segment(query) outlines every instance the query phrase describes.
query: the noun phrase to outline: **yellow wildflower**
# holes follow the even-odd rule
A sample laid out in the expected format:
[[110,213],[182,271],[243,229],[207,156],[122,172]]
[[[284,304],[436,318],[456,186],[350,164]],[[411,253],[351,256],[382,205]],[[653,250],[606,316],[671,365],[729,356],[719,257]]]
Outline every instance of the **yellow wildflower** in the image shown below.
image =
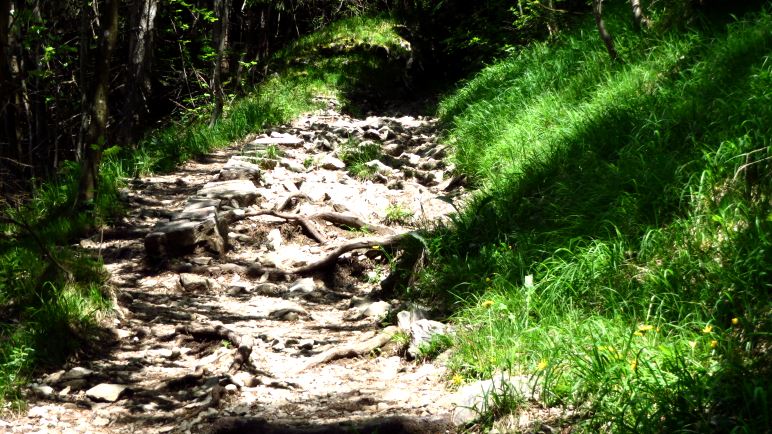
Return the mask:
[[702,329],[702,332],[706,334],[711,333],[713,329],[712,325],[708,324]]
[[634,334],[636,336],[642,337],[643,335],[643,333],[639,331],[635,331]]
[[380,248],[380,246],[376,245],[371,247],[373,248],[371,249],[375,250],[379,250]]
[[735,326],[739,324],[739,319],[736,317],[732,318],[731,321],[732,325],[736,325]]
[[630,363],[630,367],[633,371],[637,369],[637,360],[632,360]]
[[537,370],[540,371],[541,371],[547,368],[548,364],[546,360],[542,359],[537,366]]
[[489,308],[495,303],[491,300],[485,300],[482,304],[483,307],[485,308]]
[[645,324],[643,324],[638,326],[638,331],[643,332],[649,331],[655,328],[651,325]]
[[463,378],[461,375],[457,374],[455,374],[452,378],[452,383],[457,386],[461,385],[463,382]]
[[716,340],[712,340],[710,343],[710,347],[712,348],[716,348],[718,345],[718,341]]

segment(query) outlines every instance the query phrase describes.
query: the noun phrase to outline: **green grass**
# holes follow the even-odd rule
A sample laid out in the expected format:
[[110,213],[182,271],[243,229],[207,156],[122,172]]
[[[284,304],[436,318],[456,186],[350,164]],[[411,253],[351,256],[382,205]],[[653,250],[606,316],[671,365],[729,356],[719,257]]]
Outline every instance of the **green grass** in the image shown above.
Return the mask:
[[381,155],[381,149],[379,145],[368,141],[360,143],[352,139],[350,139],[341,145],[338,154],[340,158],[346,165],[350,174],[360,180],[372,180],[377,173],[377,167],[367,165],[368,162],[379,159]]
[[540,377],[545,402],[552,405],[572,404],[583,411],[579,429],[590,432],[764,432],[770,425],[770,335],[772,248],[772,148],[772,16],[764,11],[727,25],[716,23],[678,32],[640,35],[627,28],[621,12],[607,17],[625,64],[611,65],[591,23],[552,44],[536,44],[487,68],[440,103],[440,112],[457,165],[481,189],[468,207],[447,227],[438,229],[430,242],[432,263],[421,278],[422,290],[457,303],[455,321],[462,325],[454,343],[453,371],[466,378],[487,377],[499,369]]

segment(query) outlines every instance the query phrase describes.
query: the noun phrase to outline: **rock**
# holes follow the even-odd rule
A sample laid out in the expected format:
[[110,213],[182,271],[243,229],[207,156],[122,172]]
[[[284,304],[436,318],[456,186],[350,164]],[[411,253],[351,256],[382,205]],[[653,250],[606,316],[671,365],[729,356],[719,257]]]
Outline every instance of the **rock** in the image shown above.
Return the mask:
[[373,169],[380,174],[389,174],[394,170],[379,160],[373,160],[366,163],[364,165]]
[[395,157],[399,156],[404,151],[404,147],[401,144],[397,143],[388,143],[390,144],[385,144],[382,149],[385,154],[388,155]]
[[534,378],[526,376],[512,376],[507,374],[497,373],[489,380],[482,380],[464,386],[452,395],[444,399],[445,403],[450,403],[455,407],[451,417],[452,423],[458,426],[465,425],[477,419],[483,411],[491,407],[496,400],[496,396],[513,395],[517,399],[538,400],[538,383]]
[[38,406],[34,406],[29,409],[27,413],[27,417],[34,418],[44,418],[48,416],[48,410],[46,407]]
[[249,373],[248,372],[240,371],[232,376],[231,379],[233,383],[240,387],[254,387],[260,384],[260,381]]
[[301,339],[298,344],[298,348],[302,350],[309,350],[313,349],[315,343],[315,339]]
[[329,170],[342,170],[346,168],[346,164],[339,159],[333,156],[328,154],[321,160],[320,165],[323,168]]
[[35,384],[30,387],[30,390],[36,395],[43,398],[47,398],[53,396],[54,390],[51,386],[45,385],[39,385]]
[[126,386],[122,385],[107,383],[102,383],[86,391],[86,396],[96,401],[113,402],[117,401],[121,395],[127,388]]
[[415,308],[408,311],[401,311],[397,314],[398,326],[400,329],[406,332],[410,332],[410,326],[415,322],[422,319],[426,319],[428,315],[424,310]]
[[391,307],[389,303],[385,301],[378,301],[368,305],[362,312],[365,317],[378,319],[379,320],[383,319],[387,316],[390,311]]
[[289,306],[274,310],[268,314],[268,318],[287,321],[294,321],[298,319],[300,315],[307,315],[307,313],[302,307],[298,306]]
[[447,333],[447,329],[446,325],[436,321],[425,319],[421,319],[416,321],[415,321],[410,325],[411,343],[408,349],[408,354],[414,358],[418,356],[421,345],[429,343],[433,335],[442,335]]
[[231,296],[236,296],[240,295],[245,294],[248,292],[245,286],[243,285],[230,285],[227,289],[226,293]]
[[110,423],[110,419],[99,416],[97,416],[97,417],[93,419],[92,424],[95,426],[103,427],[109,425]]
[[253,148],[258,149],[263,148],[268,145],[283,145],[291,147],[300,147],[303,143],[303,139],[287,134],[277,133],[273,132],[270,137],[258,138],[249,143]]
[[302,173],[306,171],[306,167],[302,164],[294,160],[287,158],[282,158],[279,162],[280,166],[285,168],[290,171],[298,173]]
[[247,207],[256,203],[258,196],[258,192],[257,188],[253,182],[248,180],[233,180],[229,181],[209,182],[197,193],[200,197],[213,198],[229,201],[234,200],[242,207]]
[[210,290],[215,288],[220,285],[212,279],[201,276],[194,274],[184,273],[180,275],[180,283],[182,287],[186,290],[191,291],[201,292]]
[[76,391],[84,389],[89,385],[86,379],[76,379],[72,380],[66,381],[60,385],[71,390]]
[[248,161],[245,161],[244,157],[237,156],[232,158],[223,166],[217,178],[221,181],[240,180],[248,180],[258,185],[260,182],[262,170],[258,165]]
[[234,394],[238,392],[238,387],[234,384],[229,384],[225,386],[225,390],[227,393]]
[[312,278],[302,278],[293,283],[289,288],[289,292],[298,292],[306,294],[313,292],[316,288],[316,284]]
[[151,257],[157,257],[166,255],[173,256],[179,256],[192,252],[196,246],[201,244],[205,245],[218,254],[224,255],[228,238],[227,224],[219,219],[218,214],[213,214],[203,220],[176,220],[164,223],[158,223],[145,238],[144,243],[147,254]]
[[265,282],[267,283],[261,283],[255,286],[253,292],[259,295],[270,296],[276,296],[280,295],[285,292],[284,288],[276,284]]
[[81,367],[75,367],[60,376],[55,382],[65,382],[70,380],[74,380],[83,379],[89,377],[93,375],[93,371],[89,369]]
[[283,246],[283,242],[280,230],[278,228],[274,228],[268,233],[267,238],[268,244],[272,250],[277,251]]

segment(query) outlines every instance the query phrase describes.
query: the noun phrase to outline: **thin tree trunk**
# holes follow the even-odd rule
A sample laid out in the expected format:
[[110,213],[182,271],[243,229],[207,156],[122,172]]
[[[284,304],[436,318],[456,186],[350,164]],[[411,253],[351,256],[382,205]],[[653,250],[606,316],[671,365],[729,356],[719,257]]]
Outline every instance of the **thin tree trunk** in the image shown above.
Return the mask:
[[615,48],[613,40],[606,28],[602,16],[602,0],[593,0],[593,12],[598,30],[601,37],[612,60],[613,61],[619,61],[619,56]]
[[129,68],[127,84],[127,104],[119,134],[119,141],[123,144],[130,144],[136,139],[137,131],[149,113],[148,100],[152,90],[150,78],[150,74],[153,57],[155,20],[158,7],[158,0],[136,0],[132,9],[130,19]]
[[90,0],[82,0],[80,11],[79,62],[79,83],[81,102],[81,123],[76,145],[75,154],[76,161],[81,162],[84,156],[85,142],[85,138],[89,123],[89,111],[84,108],[87,106],[90,86],[87,85],[88,81],[89,50],[90,42],[89,30],[91,10],[89,6]]
[[108,117],[108,104],[110,61],[117,38],[118,22],[118,8],[119,0],[106,0],[104,20],[102,19],[99,49],[95,62],[95,77],[89,105],[83,109],[90,111],[89,122],[85,137],[85,156],[81,173],[78,205],[83,206],[92,202],[95,196],[99,174],[99,167],[106,139],[106,129]]
[[650,22],[648,18],[644,15],[640,0],[631,0],[631,5],[633,18],[633,22],[636,28],[636,29],[647,28],[650,26]]
[[218,18],[213,27],[213,41],[217,53],[214,66],[210,87],[213,95],[214,105],[210,121],[210,127],[213,127],[222,115],[224,103],[224,93],[222,83],[223,65],[225,58],[225,50],[227,46],[230,6],[231,0],[215,0],[215,12]]

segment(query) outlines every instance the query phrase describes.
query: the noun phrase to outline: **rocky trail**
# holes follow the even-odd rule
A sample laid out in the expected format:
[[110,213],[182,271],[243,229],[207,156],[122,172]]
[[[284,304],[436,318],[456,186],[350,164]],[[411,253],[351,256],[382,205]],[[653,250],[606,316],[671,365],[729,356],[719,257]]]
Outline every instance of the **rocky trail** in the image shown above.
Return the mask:
[[470,385],[458,392],[450,390],[442,356],[432,361],[415,361],[418,343],[436,333],[447,333],[446,326],[430,319],[432,310],[408,305],[393,297],[393,286],[421,261],[422,242],[411,231],[446,218],[464,196],[463,181],[453,177],[443,158],[446,150],[437,141],[435,119],[419,117],[370,117],[360,120],[338,113],[336,101],[328,100],[328,108],[188,164],[171,174],[133,180],[124,195],[129,214],[118,224],[80,243],[103,257],[116,295],[116,311],[106,337],[63,369],[38,379],[30,387],[28,413],[0,423],[0,431],[19,433],[54,433],[339,432],[349,428],[362,432],[451,432],[474,417],[468,390],[480,395],[480,385]]

